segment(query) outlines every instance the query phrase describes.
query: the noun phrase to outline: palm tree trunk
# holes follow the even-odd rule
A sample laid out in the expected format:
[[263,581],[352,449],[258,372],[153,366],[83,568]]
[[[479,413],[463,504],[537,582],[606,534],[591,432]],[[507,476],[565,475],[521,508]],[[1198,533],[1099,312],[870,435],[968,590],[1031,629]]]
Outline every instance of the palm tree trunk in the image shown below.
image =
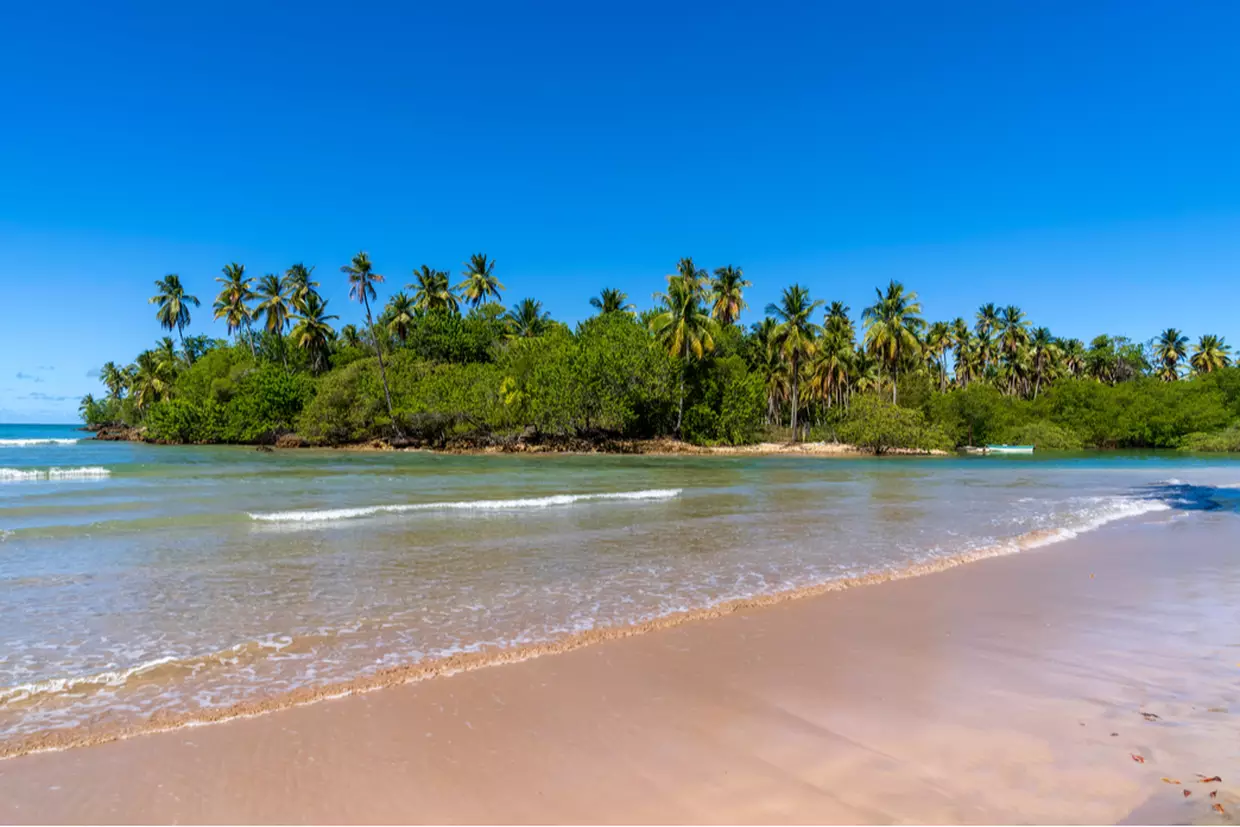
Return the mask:
[[382,354],[382,349],[378,337],[374,335],[374,326],[368,300],[364,290],[362,294],[365,305],[368,325],[374,338],[374,342],[388,411],[394,429],[398,437],[404,437],[395,417],[388,384],[386,377],[386,372]]
[[797,355],[794,351],[792,362],[792,401],[791,420],[792,442],[797,442],[798,409],[799,403],[799,367]]
[[893,405],[898,404],[898,363],[893,365],[892,372],[892,401]]

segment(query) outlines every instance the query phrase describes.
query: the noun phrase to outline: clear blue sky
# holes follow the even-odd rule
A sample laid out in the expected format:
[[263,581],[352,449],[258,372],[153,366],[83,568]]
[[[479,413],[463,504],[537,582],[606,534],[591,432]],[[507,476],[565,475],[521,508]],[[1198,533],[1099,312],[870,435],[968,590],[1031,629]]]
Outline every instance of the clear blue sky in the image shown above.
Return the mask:
[[681,255],[705,265],[740,264],[753,281],[747,323],[789,282],[805,282],[816,297],[845,300],[857,312],[889,277],[918,290],[930,318],[969,317],[982,302],[1016,303],[1059,335],[1087,337],[1103,331],[1145,340],[1167,325],[1240,339],[1236,308],[1240,253],[1240,5],[1233,2],[1013,2],[373,3],[100,3],[91,1],[8,4],[0,74],[0,421],[70,421],[80,394],[101,389],[90,375],[107,358],[125,362],[161,335],[147,301],[155,278],[175,271],[203,301],[191,331],[224,334],[208,310],[221,265],[237,259],[257,276],[300,260],[315,265],[334,312],[356,321],[337,268],[365,248],[395,291],[420,263],[454,270],[474,251],[493,256],[510,302],[531,294],[567,322],[589,315],[588,298],[604,286],[620,286],[643,306]]

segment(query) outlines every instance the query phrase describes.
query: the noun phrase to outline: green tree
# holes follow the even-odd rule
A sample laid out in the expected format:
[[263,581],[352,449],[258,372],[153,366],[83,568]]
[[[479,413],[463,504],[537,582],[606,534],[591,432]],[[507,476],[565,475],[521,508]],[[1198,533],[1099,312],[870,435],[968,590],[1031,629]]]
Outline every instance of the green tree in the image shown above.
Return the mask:
[[656,294],[656,299],[662,303],[662,310],[650,320],[650,329],[669,354],[680,361],[680,384],[678,409],[675,431],[680,436],[683,422],[685,394],[685,377],[690,359],[700,359],[714,349],[714,336],[718,326],[704,310],[702,302],[705,271],[696,270],[691,259],[682,259],[678,275],[668,277],[667,293]]
[[1168,328],[1159,335],[1154,344],[1154,354],[1159,364],[1158,376],[1164,381],[1173,381],[1179,378],[1180,365],[1187,357],[1188,338],[1175,328]]
[[531,298],[526,298],[513,306],[505,316],[510,335],[519,338],[528,338],[542,335],[548,328],[550,324],[550,314],[543,311],[543,303]]
[[149,299],[149,303],[158,305],[157,319],[162,327],[170,332],[175,330],[183,340],[183,331],[191,322],[190,306],[200,306],[199,298],[186,293],[178,275],[170,274],[155,282],[158,293]]
[[[365,310],[368,329],[373,329],[374,323],[369,301],[376,297],[375,284],[384,282],[384,276],[374,272],[372,263],[364,250],[354,256],[350,264],[341,267],[341,271],[346,275],[350,286],[349,299],[361,302]],[[393,408],[381,346],[378,337],[374,337],[374,344],[388,413],[394,429],[398,436],[403,436]]]
[[[243,329],[248,331],[253,315],[248,303],[253,299],[252,279],[245,276],[245,266],[234,261],[223,268],[223,276],[214,279],[223,285],[214,303],[214,319],[225,319],[228,336],[234,335]],[[249,340],[251,355],[255,355],[253,341]]]
[[385,322],[388,330],[403,345],[407,343],[411,329],[415,322],[415,315],[417,310],[414,299],[402,291],[393,295],[388,301],[382,318]]
[[291,266],[285,273],[285,281],[288,297],[295,308],[300,309],[310,295],[315,293],[320,283],[312,280],[313,266],[307,268],[304,264],[299,262]]
[[821,328],[812,322],[812,312],[822,305],[822,300],[811,300],[808,290],[797,283],[783,290],[780,302],[769,304],[765,312],[776,319],[772,343],[788,364],[791,387],[791,426],[793,443],[798,440],[798,415],[800,403],[799,390],[802,369],[807,360],[815,351],[817,337],[821,332]]
[[415,281],[407,286],[414,291],[414,303],[417,310],[424,312],[436,312],[459,313],[459,298],[449,285],[449,274],[445,271],[435,270],[424,264],[414,271]]
[[293,311],[290,299],[290,286],[287,279],[271,274],[266,274],[259,281],[255,297],[258,301],[254,309],[255,315],[263,317],[265,330],[278,341],[282,360],[287,368],[287,354],[285,350],[283,336]]
[[328,302],[312,290],[301,299],[296,324],[292,331],[292,336],[297,347],[307,353],[312,373],[321,373],[327,369],[331,341],[335,336],[335,332],[328,322],[339,318],[326,312]]
[[455,287],[472,307],[477,307],[490,299],[499,300],[504,287],[493,274],[495,262],[482,254],[474,254],[466,264],[466,269],[463,273],[464,280]]
[[590,304],[603,315],[613,313],[630,313],[636,308],[631,304],[627,303],[628,295],[617,288],[603,288],[598,296],[590,299]]
[[1208,374],[1226,368],[1231,364],[1230,353],[1230,348],[1222,337],[1208,334],[1201,336],[1194,348],[1190,361],[1193,370],[1198,374]]
[[935,322],[928,327],[925,338],[925,353],[931,361],[939,377],[940,392],[945,392],[947,380],[946,353],[952,346],[952,328],[945,322]]
[[110,400],[120,400],[124,394],[127,386],[127,378],[123,371],[112,361],[107,361],[100,370],[100,380],[108,390]]
[[711,312],[714,319],[725,327],[734,324],[739,320],[740,313],[748,307],[743,298],[743,290],[751,286],[751,282],[744,279],[742,268],[729,265],[716,269],[710,286],[712,307]]
[[898,402],[898,377],[901,361],[907,355],[917,355],[920,347],[918,335],[925,325],[920,315],[921,307],[917,300],[917,293],[910,291],[906,292],[902,284],[892,279],[885,294],[876,288],[877,302],[863,311],[867,348],[885,362],[892,380],[892,403]]

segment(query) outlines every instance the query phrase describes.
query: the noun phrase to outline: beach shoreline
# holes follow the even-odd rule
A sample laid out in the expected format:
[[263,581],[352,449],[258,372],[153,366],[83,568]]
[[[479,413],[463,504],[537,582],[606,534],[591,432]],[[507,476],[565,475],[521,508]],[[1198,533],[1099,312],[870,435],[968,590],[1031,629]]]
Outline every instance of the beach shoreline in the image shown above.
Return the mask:
[[[1231,515],[1193,515],[1190,520],[1125,521],[1078,538],[937,573],[766,606],[754,606],[493,669],[475,670],[269,714],[0,762],[0,821],[442,821],[1002,822],[1227,821],[1209,808],[1208,792],[1233,811],[1237,702],[1233,663],[1216,662],[1235,641],[1225,596],[1237,578],[1228,553],[1237,535]],[[1195,785],[1197,772],[1224,775],[1222,785]]]

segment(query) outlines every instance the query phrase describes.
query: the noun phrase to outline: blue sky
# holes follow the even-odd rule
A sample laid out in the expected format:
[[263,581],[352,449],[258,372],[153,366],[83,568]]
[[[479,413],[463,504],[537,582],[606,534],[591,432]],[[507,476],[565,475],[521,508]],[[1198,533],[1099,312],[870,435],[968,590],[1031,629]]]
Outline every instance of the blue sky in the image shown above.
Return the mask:
[[919,293],[930,318],[969,317],[982,302],[1014,303],[1059,335],[1086,337],[1105,331],[1147,340],[1167,324],[1240,342],[1235,293],[1240,265],[1240,50],[1234,49],[1240,5],[1220,2],[622,3],[325,4],[302,3],[31,3],[7,8],[0,68],[0,421],[70,421],[81,393],[101,390],[90,374],[107,358],[125,362],[161,335],[147,301],[155,278],[175,271],[203,301],[191,330],[222,335],[208,308],[221,266],[236,259],[257,275],[300,261],[315,265],[334,312],[356,321],[337,268],[365,248],[395,291],[421,263],[456,271],[473,251],[494,256],[510,303],[531,294],[568,322],[589,315],[588,298],[604,286],[620,286],[643,306],[681,255],[705,265],[740,264],[754,283],[747,322],[792,281],[861,310],[881,282],[897,277]]

